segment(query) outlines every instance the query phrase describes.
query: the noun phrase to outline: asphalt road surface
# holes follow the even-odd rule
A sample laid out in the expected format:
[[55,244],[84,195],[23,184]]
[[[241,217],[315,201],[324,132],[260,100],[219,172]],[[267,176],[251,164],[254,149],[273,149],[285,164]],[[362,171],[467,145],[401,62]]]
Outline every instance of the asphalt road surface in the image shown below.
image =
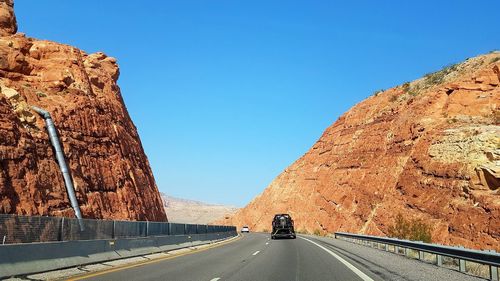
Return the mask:
[[[340,280],[344,281],[359,280],[469,280],[466,275],[402,257],[393,254],[346,242],[327,238],[317,238],[310,236],[300,236],[295,239],[289,239],[271,240],[269,234],[250,233],[244,235],[238,240],[218,247],[169,259],[161,260],[138,266],[115,269],[111,272],[98,272],[77,278],[77,280],[117,280],[122,281],[129,280],[222,281],[231,280],[235,281],[256,280],[284,281],[297,280]],[[373,258],[365,255],[365,253],[372,254]]]

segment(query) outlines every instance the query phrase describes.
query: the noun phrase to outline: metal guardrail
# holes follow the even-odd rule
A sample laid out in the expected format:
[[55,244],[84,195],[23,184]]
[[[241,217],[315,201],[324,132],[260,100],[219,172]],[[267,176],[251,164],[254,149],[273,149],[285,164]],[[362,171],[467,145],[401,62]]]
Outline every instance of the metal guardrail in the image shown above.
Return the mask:
[[402,240],[393,238],[354,234],[339,232],[335,232],[335,238],[342,238],[356,242],[362,241],[367,242],[375,242],[383,245],[383,249],[389,252],[388,245],[394,246],[394,252],[399,254],[401,249],[403,250],[403,254],[407,257],[407,248],[418,252],[418,259],[423,260],[425,253],[435,254],[435,259],[433,263],[439,266],[443,266],[443,257],[453,258],[458,260],[458,269],[462,272],[466,273],[466,261],[472,262],[488,266],[489,268],[489,276],[481,276],[497,281],[499,280],[500,254],[493,251],[487,251],[473,250],[464,248],[425,243],[417,241]]
[[[163,222],[135,221],[104,220],[88,219],[79,220],[74,218],[34,216],[22,216],[10,214],[0,214],[0,245],[5,244],[10,244],[42,242],[107,239],[172,235],[209,234],[236,231],[236,227],[232,226],[189,224]],[[83,232],[79,225],[81,221],[85,226]]]

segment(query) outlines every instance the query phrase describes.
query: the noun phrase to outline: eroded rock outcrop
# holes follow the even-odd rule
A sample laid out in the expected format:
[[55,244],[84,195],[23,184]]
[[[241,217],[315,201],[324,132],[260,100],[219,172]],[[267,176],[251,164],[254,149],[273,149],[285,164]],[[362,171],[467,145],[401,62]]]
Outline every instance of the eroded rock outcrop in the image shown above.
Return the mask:
[[13,0],[0,0],[0,36],[6,36],[14,34],[17,32],[17,23],[16,18],[14,12],[13,4]]
[[37,40],[18,33],[11,0],[2,0],[0,5],[0,212],[33,215],[52,215],[73,217],[74,213],[67,198],[64,182],[47,135],[44,121],[31,110],[30,106],[35,105],[48,110],[54,119],[72,175],[82,213],[87,218],[122,219],[164,221],[166,217],[155,181],[136,129],[124,105],[117,82],[119,69],[115,59],[102,53],[89,54],[70,46],[43,40]]
[[256,230],[270,230],[273,213],[289,212],[296,221],[296,228],[301,231],[329,233],[341,231],[379,235],[386,235],[398,212],[409,218],[419,218],[432,225],[433,240],[439,243],[500,250],[500,191],[499,187],[500,153],[499,101],[500,97],[500,53],[494,52],[446,68],[416,81],[396,87],[370,97],[357,105],[343,115],[328,129],[311,149],[276,178],[265,191],[233,216],[223,221],[228,224],[247,225]]

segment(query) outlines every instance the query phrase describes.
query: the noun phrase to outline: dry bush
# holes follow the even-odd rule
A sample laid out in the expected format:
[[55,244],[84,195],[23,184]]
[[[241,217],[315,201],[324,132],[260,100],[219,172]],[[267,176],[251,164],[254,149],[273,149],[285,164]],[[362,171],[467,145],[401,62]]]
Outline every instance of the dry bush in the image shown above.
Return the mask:
[[409,220],[405,219],[401,213],[399,213],[395,220],[394,225],[390,226],[388,232],[388,236],[391,237],[402,239],[418,241],[422,241],[428,243],[432,242],[431,227],[429,224],[427,224],[420,219],[415,219]]
[[302,234],[309,234],[309,232],[305,229],[301,229],[297,231],[297,233]]
[[398,97],[397,94],[395,94],[391,96],[390,95],[389,100],[390,102],[394,102],[397,101]]

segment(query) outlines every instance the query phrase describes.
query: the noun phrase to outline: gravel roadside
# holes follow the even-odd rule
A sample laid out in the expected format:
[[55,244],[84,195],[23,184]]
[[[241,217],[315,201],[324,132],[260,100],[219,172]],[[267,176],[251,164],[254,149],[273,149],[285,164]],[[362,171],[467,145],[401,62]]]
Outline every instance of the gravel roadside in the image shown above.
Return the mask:
[[437,266],[432,264],[409,258],[404,257],[393,253],[337,239],[306,235],[302,236],[312,239],[345,258],[355,266],[359,268],[365,268],[375,274],[383,280],[412,281],[422,280],[423,281],[437,280],[442,281],[446,280],[463,281],[484,281],[485,279],[468,275],[457,271]]

